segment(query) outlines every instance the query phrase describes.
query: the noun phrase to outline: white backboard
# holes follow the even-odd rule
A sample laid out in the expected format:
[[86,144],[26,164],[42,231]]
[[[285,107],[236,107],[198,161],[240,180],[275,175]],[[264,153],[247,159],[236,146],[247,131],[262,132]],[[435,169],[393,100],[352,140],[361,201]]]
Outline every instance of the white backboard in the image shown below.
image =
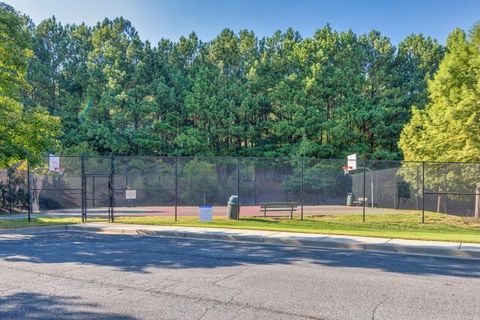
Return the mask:
[[347,157],[347,163],[348,169],[349,171],[358,169],[357,168],[357,154],[352,154]]
[[50,153],[49,158],[49,170],[52,171],[59,172],[60,170],[60,160],[58,156],[52,155]]

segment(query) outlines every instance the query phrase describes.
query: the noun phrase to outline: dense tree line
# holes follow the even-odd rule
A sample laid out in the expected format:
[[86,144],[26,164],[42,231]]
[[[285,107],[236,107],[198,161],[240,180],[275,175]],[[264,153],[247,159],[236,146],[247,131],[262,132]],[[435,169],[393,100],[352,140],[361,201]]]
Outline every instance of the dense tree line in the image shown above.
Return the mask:
[[226,28],[210,42],[203,42],[193,33],[175,42],[164,38],[155,45],[141,39],[132,24],[126,19],[103,20],[92,27],[85,25],[63,25],[53,17],[34,26],[26,22],[31,52],[25,78],[29,88],[23,91],[22,102],[26,110],[46,110],[55,119],[60,119],[62,130],[59,147],[45,146],[45,150],[68,154],[175,155],[216,155],[342,157],[352,152],[367,153],[373,158],[399,159],[403,156],[397,145],[403,127],[410,120],[412,105],[421,111],[428,103],[427,83],[433,77],[444,54],[444,48],[434,39],[418,34],[410,35],[395,47],[387,37],[376,31],[361,35],[348,31],[338,32],[327,25],[316,31],[312,37],[304,38],[293,29],[275,32],[272,36],[259,38],[250,30],[233,31]]

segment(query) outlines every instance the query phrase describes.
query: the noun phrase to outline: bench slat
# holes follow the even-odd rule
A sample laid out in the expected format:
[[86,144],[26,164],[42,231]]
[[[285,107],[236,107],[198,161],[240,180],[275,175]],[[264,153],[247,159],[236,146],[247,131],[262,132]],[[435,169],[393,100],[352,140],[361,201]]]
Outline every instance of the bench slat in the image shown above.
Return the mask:
[[260,207],[265,208],[293,208],[291,207],[295,208],[298,206],[293,204],[285,205],[273,205],[267,204],[269,205],[264,205]]
[[269,202],[265,203],[260,203],[261,206],[275,207],[279,206],[280,207],[289,207],[293,205],[293,206],[297,206],[298,205],[297,202]]
[[293,211],[297,211],[298,203],[296,202],[262,202],[264,203],[260,203],[260,211],[264,213],[264,217],[266,217],[266,212],[277,211],[288,211],[292,214],[290,214],[291,218],[293,218]]

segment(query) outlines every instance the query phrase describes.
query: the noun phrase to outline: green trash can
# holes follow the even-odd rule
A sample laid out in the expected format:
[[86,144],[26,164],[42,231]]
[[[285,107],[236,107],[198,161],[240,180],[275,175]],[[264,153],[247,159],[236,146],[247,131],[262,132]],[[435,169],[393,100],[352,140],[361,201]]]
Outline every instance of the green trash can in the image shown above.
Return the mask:
[[348,206],[352,206],[353,204],[353,193],[348,193],[347,197],[347,201],[346,205]]
[[228,201],[227,214],[227,218],[230,219],[237,220],[239,217],[240,206],[239,202],[238,195],[231,195]]

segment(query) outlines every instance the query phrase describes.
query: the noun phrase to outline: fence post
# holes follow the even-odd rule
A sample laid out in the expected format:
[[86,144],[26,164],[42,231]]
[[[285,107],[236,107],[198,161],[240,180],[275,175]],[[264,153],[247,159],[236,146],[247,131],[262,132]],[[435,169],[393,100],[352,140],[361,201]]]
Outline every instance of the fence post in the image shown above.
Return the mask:
[[363,196],[362,215],[362,221],[365,222],[366,208],[366,200],[365,202],[366,196],[366,155],[364,155],[363,164]]
[[109,203],[110,207],[110,222],[114,223],[114,157],[112,153],[110,156],[110,185],[109,189],[110,199]]
[[176,157],[175,160],[175,213],[174,211],[175,217],[175,222],[177,222],[177,216],[178,198],[178,157]]
[[240,205],[241,207],[240,198],[240,159],[241,158],[237,157],[237,193],[239,209],[238,208],[237,220],[240,220]]
[[393,207],[394,209],[398,209],[399,199],[397,198],[398,196],[398,189],[397,176],[398,175],[394,174],[393,179]]
[[419,174],[418,165],[416,168],[416,210],[419,210],[419,198],[418,200],[419,192],[419,180],[418,182],[419,178]]
[[[93,176],[92,179],[92,208],[95,208],[95,176]],[[110,191],[110,186],[109,189]]]
[[84,157],[85,156],[81,155],[81,196],[82,216],[82,223],[86,222],[86,189],[85,172],[85,168]]
[[422,161],[422,214],[421,221],[422,219],[422,224],[425,223],[425,163],[426,162]]
[[9,166],[7,171],[8,181],[8,185],[9,203],[9,213],[12,214],[12,209],[13,195],[11,181],[11,177],[12,173],[11,170],[11,166]]
[[301,219],[303,222],[304,216],[304,157],[302,157],[302,161],[301,178]]
[[30,178],[31,180],[30,169],[30,164],[27,160],[27,200],[28,198],[27,207],[27,215],[29,223],[31,220],[31,211],[32,207],[31,194],[31,185]]
[[[254,158],[253,159],[253,169],[254,187],[254,205],[257,205],[257,177],[256,160],[258,159]],[[250,161],[253,158],[249,158]]]

